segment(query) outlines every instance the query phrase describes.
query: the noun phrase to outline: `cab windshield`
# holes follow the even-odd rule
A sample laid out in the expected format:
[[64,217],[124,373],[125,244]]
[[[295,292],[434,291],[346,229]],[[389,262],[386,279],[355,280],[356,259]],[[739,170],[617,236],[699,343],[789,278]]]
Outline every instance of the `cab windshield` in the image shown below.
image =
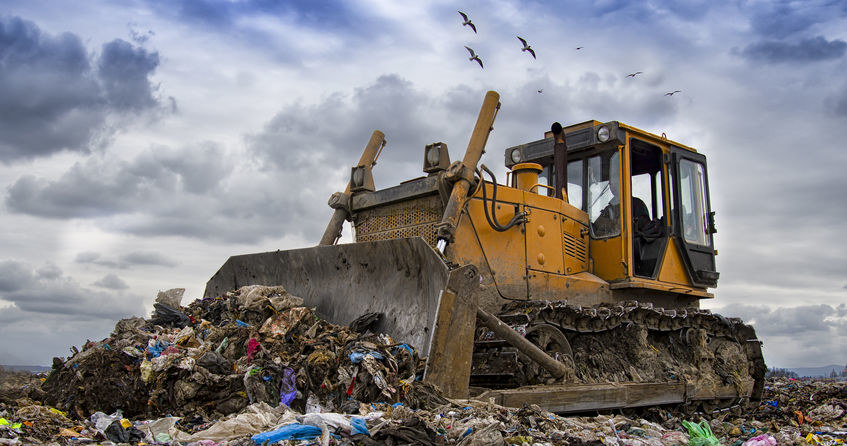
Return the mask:
[[588,179],[587,204],[593,238],[606,238],[621,235],[621,224],[619,158],[618,151],[609,151],[588,158],[587,173]]

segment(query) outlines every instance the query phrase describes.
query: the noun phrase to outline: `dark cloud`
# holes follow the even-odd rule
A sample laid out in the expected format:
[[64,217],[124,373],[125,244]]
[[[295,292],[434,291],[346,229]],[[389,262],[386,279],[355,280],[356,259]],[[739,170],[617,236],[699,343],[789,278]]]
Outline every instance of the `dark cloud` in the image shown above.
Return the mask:
[[780,39],[805,30],[822,20],[821,15],[825,9],[817,7],[809,2],[796,2],[781,0],[776,1],[758,2],[751,3],[751,25],[754,31],[760,35],[767,37]]
[[[179,149],[155,147],[127,161],[97,156],[76,164],[57,179],[50,180],[30,175],[22,176],[6,190],[5,206],[14,212],[49,218],[91,218],[105,230],[146,236],[171,235],[213,240],[250,242],[283,235],[317,240],[330,212],[325,205],[328,195],[344,186],[351,165],[356,162],[373,129],[383,130],[388,142],[374,170],[377,187],[387,187],[420,175],[421,154],[426,144],[442,140],[450,146],[453,159],[460,159],[465,149],[485,92],[468,86],[457,86],[443,95],[427,95],[398,75],[385,75],[349,93],[334,92],[315,104],[291,103],[274,116],[260,132],[245,137],[249,156],[236,158],[214,144],[197,144]],[[547,79],[535,79],[504,93],[504,105],[495,133],[498,142],[489,141],[489,165],[502,166],[502,151],[508,146],[538,139],[553,121],[592,117],[603,120],[622,119],[644,113],[659,118],[675,113],[673,104],[655,91],[643,92],[645,103],[633,105],[638,101],[608,92],[621,76],[588,74],[579,90]],[[77,259],[104,266],[123,265],[120,259],[84,258]],[[544,98],[534,92],[540,81],[546,86]],[[567,111],[575,116],[561,116],[563,103],[571,104]]]
[[[292,104],[276,114],[260,133],[248,137],[248,148],[260,159],[276,167],[320,168],[324,160],[348,160],[346,164],[354,164],[373,129],[379,129],[386,133],[390,152],[411,150],[416,156],[437,132],[423,111],[432,108],[434,100],[415,89],[411,83],[396,75],[382,75],[371,85],[357,89],[349,96],[339,93],[332,94],[318,104],[307,106]],[[419,147],[418,151],[408,146]]]
[[152,94],[152,87],[149,79],[159,64],[158,52],[148,53],[144,48],[136,47],[120,38],[103,45],[98,68],[98,75],[104,87],[107,102],[118,110],[125,109],[136,110],[151,107],[157,103]]
[[847,49],[847,43],[839,39],[828,41],[821,35],[813,38],[803,39],[795,42],[769,41],[758,42],[749,45],[738,52],[741,57],[753,61],[769,63],[792,62],[811,62],[841,58]]
[[32,280],[32,272],[29,268],[25,268],[23,264],[9,260],[4,261],[0,261],[0,293],[14,292],[20,289],[23,284]]
[[119,257],[119,263],[126,265],[148,265],[167,266],[171,267],[179,264],[177,262],[161,254],[153,252],[133,252],[126,254]]
[[117,276],[113,274],[108,274],[101,279],[93,283],[92,285],[97,286],[103,288],[114,290],[122,290],[130,287],[121,279]]
[[68,33],[53,36],[42,32],[35,23],[16,17],[0,18],[0,163],[49,155],[62,150],[88,152],[90,143],[106,133],[104,122],[109,114],[129,109],[138,110],[156,105],[148,77],[152,74],[158,64],[158,56],[119,40],[105,44],[96,69],[92,67],[89,53],[78,36]]
[[64,275],[58,267],[49,264],[36,269],[22,262],[9,260],[0,263],[0,299],[13,304],[18,309],[27,313],[34,313],[74,315],[89,318],[109,318],[114,319],[142,313],[144,309],[141,298],[126,294],[113,294],[90,290],[82,287],[73,279]]
[[86,264],[92,264],[96,265],[109,267],[114,268],[118,268],[119,266],[117,262],[111,260],[103,259],[101,254],[96,252],[82,252],[77,254],[74,261],[77,263]]
[[763,341],[764,353],[771,366],[782,366],[824,365],[828,363],[832,357],[843,358],[847,353],[847,309],[842,304],[835,308],[829,305],[802,305],[791,307],[774,307],[766,305],[731,304],[715,310],[721,314],[732,317],[741,317],[744,321],[753,325],[759,339]]
[[130,162],[92,158],[83,163],[76,163],[57,180],[50,181],[30,175],[21,177],[7,189],[5,200],[7,207],[15,212],[51,218],[94,218],[135,211],[140,206],[161,204],[166,206],[168,198],[178,192],[205,194],[214,192],[221,178],[227,176],[232,167],[223,158],[223,151],[214,144],[204,143],[179,151],[159,147],[146,151]]
[[356,22],[357,10],[350,7],[348,3],[337,0],[317,2],[306,0],[297,0],[282,2],[271,0],[255,0],[240,2],[222,2],[211,0],[180,0],[176,1],[148,0],[161,14],[176,13],[178,17],[186,21],[220,29],[236,27],[241,18],[262,14],[273,17],[288,15],[294,16],[297,22],[321,27],[329,30],[341,27],[347,28]]
[[719,309],[721,313],[727,316],[740,317],[746,322],[754,325],[759,336],[791,336],[802,334],[837,332],[843,333],[847,325],[847,321],[840,319],[839,310],[829,305],[804,305],[792,307],[782,307],[774,308],[764,305],[730,304]]
[[136,251],[119,256],[116,260],[104,258],[99,252],[79,252],[75,258],[76,263],[97,265],[112,268],[127,269],[136,266],[161,266],[170,267],[177,266],[178,262],[160,253],[145,251]]

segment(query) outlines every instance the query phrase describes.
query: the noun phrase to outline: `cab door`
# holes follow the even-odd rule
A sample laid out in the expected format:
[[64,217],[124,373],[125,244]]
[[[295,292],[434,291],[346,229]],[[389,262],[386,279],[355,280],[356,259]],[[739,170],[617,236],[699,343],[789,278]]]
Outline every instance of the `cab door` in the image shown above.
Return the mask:
[[716,231],[714,224],[714,214],[711,210],[705,157],[701,154],[671,146],[671,168],[673,197],[672,202],[672,232],[693,285],[715,288],[719,275],[716,269],[713,235]]

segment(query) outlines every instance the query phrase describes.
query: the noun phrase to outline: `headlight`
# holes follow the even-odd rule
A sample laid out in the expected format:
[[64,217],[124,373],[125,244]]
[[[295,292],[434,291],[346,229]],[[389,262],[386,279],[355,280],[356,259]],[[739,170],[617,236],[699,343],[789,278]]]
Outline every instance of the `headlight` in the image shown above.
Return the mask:
[[521,154],[519,149],[516,149],[512,151],[510,156],[513,163],[519,163],[521,160]]
[[598,129],[597,133],[597,137],[599,141],[604,143],[610,140],[610,129],[605,126],[603,126]]
[[426,154],[426,159],[429,166],[434,166],[439,164],[440,158],[439,150],[439,146],[431,146]]

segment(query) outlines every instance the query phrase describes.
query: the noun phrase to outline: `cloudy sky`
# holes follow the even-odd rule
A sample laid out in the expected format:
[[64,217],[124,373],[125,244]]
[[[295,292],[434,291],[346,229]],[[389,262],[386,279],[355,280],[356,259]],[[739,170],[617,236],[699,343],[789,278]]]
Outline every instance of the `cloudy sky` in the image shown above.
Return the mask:
[[[328,195],[343,188],[349,171],[374,128],[386,132],[388,144],[374,171],[378,188],[419,175],[423,146],[444,140],[457,158],[468,141],[484,92],[497,89],[503,105],[482,162],[501,167],[504,148],[541,138],[552,121],[619,120],[696,147],[708,157],[721,277],[715,298],[703,306],[755,323],[771,367],[847,363],[847,174],[847,148],[841,138],[847,116],[847,1],[698,0],[654,2],[618,0],[526,1],[467,2],[178,0],[86,1],[0,0],[0,269],[0,364],[49,364],[53,356],[67,356],[69,346],[108,336],[117,318],[149,314],[157,291],[185,286],[189,300],[201,296],[205,282],[230,255],[315,245],[329,217]],[[537,61],[521,51],[516,35],[526,38],[537,53]],[[476,49],[486,68],[468,60],[464,44]],[[467,12],[479,33],[463,26],[457,10]]]

